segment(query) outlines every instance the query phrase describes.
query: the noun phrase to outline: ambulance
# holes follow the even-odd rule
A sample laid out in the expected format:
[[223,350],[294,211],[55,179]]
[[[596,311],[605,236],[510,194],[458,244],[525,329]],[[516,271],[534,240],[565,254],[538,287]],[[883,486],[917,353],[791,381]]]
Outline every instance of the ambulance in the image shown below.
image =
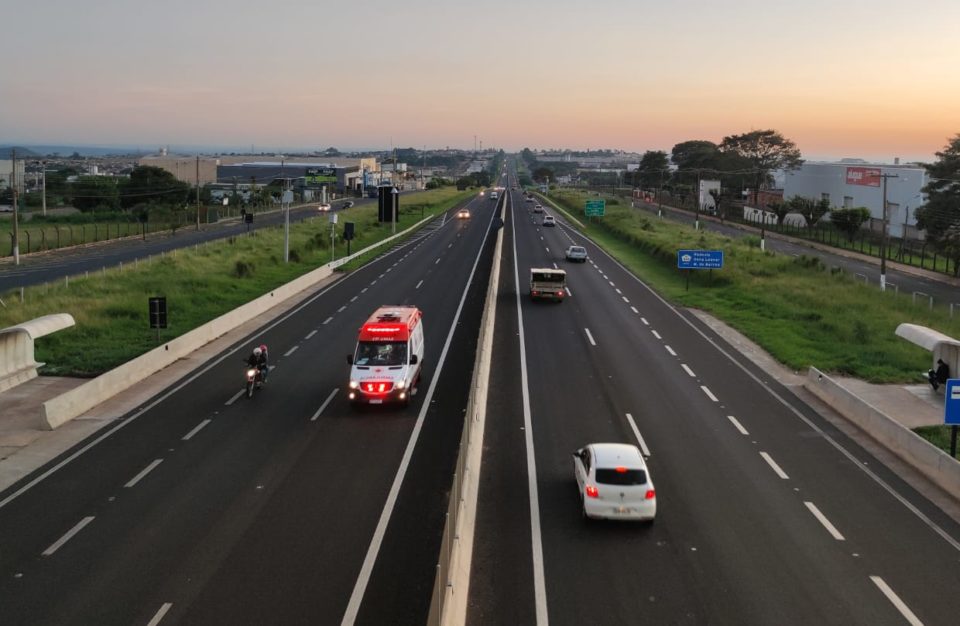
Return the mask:
[[424,342],[422,313],[417,307],[408,305],[386,305],[378,308],[360,328],[357,346],[353,354],[347,356],[347,361],[351,366],[348,397],[353,403],[382,404],[394,402],[406,404],[415,392],[420,378],[424,352]]

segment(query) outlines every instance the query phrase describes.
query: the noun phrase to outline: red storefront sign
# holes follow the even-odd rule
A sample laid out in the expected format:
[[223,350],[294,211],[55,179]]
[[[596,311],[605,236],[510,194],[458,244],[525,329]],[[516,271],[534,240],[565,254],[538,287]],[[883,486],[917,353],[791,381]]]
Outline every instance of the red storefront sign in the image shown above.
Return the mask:
[[851,167],[846,167],[846,183],[852,185],[857,185],[875,187],[880,187],[881,183],[881,170],[877,168]]

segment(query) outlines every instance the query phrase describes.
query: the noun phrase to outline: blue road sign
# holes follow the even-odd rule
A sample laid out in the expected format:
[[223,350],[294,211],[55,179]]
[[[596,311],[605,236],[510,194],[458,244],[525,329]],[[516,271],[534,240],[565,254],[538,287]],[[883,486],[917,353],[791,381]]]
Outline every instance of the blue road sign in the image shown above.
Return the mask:
[[677,257],[677,265],[678,269],[722,269],[723,265],[723,250],[678,250]]
[[944,410],[944,425],[960,425],[960,379],[948,379],[946,383]]

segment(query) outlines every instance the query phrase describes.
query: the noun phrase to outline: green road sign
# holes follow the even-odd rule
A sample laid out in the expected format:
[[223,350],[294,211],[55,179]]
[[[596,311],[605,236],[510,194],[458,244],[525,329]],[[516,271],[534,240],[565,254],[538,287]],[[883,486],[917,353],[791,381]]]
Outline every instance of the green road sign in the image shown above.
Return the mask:
[[585,216],[590,217],[603,217],[605,212],[605,200],[588,200],[585,204]]

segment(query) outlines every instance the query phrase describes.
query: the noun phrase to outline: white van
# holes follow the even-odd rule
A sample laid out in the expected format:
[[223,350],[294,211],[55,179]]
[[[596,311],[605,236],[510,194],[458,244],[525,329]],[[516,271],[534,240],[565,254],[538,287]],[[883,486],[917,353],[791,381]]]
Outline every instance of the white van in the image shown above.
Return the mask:
[[353,403],[381,404],[392,402],[407,404],[411,395],[416,394],[416,386],[420,378],[424,353],[424,342],[422,313],[417,307],[408,305],[379,307],[360,329],[357,346],[353,354],[347,356],[347,361],[351,366],[348,397]]

